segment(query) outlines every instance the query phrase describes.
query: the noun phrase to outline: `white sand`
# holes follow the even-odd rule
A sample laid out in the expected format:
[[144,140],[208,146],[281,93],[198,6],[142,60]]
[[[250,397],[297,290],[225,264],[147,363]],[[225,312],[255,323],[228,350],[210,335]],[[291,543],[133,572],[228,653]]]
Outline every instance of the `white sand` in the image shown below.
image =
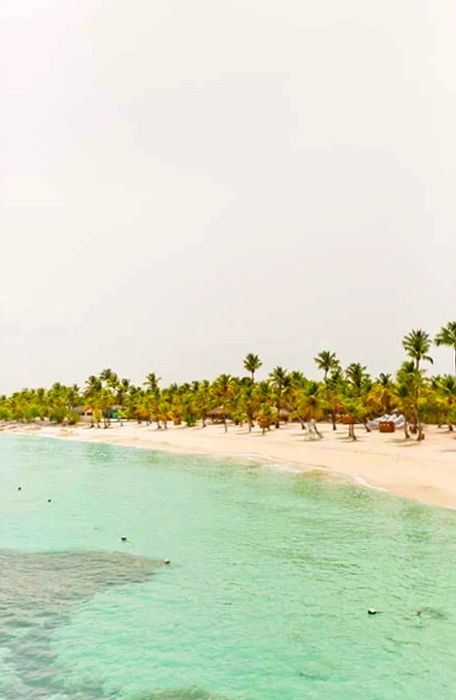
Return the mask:
[[221,425],[211,425],[205,428],[171,427],[166,431],[150,426],[128,423],[121,427],[117,425],[105,430],[81,425],[73,428],[61,428],[49,426],[9,427],[10,431],[43,435],[94,442],[106,442],[119,445],[184,453],[195,453],[236,458],[240,461],[250,459],[270,462],[282,467],[319,469],[329,474],[340,475],[411,498],[439,506],[456,507],[456,434],[433,426],[427,428],[425,442],[417,443],[414,439],[405,442],[402,432],[392,434],[366,433],[362,426],[355,429],[360,439],[356,442],[347,441],[347,429],[340,425],[335,433],[328,425],[319,426],[324,436],[321,441],[309,441],[300,427],[293,424],[270,432],[263,437],[258,429],[249,434],[246,428],[230,426],[227,435]]

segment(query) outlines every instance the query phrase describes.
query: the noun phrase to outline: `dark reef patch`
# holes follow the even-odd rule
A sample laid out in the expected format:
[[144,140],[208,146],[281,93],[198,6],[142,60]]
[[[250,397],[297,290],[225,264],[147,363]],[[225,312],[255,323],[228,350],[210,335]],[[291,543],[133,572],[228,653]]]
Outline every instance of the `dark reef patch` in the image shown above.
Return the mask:
[[163,562],[118,552],[88,551],[45,553],[24,553],[0,549],[0,643],[2,650],[2,666],[8,669],[11,680],[0,691],[1,700],[43,700],[54,698],[61,700],[99,700],[106,697],[101,688],[88,684],[74,691],[61,687],[55,672],[55,658],[50,643],[53,631],[60,626],[66,624],[72,608],[111,586],[120,586],[146,582]]

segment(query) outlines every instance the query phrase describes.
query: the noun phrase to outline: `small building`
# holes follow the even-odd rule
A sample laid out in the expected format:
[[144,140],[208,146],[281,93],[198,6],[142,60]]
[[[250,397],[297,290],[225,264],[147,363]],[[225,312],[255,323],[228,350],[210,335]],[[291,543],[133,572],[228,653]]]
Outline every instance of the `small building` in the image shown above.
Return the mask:
[[80,420],[83,422],[91,422],[93,417],[93,410],[89,409],[84,406],[77,406],[72,409],[73,412],[80,416]]

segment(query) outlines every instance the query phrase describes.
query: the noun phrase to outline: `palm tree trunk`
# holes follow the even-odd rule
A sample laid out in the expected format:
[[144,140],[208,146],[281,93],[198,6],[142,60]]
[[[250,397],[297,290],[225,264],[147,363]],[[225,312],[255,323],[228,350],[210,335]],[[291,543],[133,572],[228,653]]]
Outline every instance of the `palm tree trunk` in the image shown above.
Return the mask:
[[414,415],[414,425],[417,432],[417,436],[415,440],[420,441],[424,439],[423,434],[423,430],[422,425],[419,418],[418,412],[415,408]]
[[314,418],[313,420],[312,418],[311,423],[313,429],[317,435],[320,439],[324,436],[322,434],[318,429],[317,424]]
[[410,435],[408,429],[408,421],[407,421],[404,416],[404,436],[406,440],[410,438]]

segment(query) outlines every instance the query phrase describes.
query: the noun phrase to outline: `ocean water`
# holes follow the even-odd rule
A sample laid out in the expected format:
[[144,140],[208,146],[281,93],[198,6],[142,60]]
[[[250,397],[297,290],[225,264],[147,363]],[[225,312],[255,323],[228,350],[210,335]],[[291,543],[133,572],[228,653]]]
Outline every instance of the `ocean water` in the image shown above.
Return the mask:
[[[456,512],[435,509],[353,485],[334,482],[318,474],[289,473],[259,465],[40,438],[1,435],[0,444],[0,700],[175,700],[433,700],[456,699]],[[366,613],[371,605],[379,611],[375,617]]]

